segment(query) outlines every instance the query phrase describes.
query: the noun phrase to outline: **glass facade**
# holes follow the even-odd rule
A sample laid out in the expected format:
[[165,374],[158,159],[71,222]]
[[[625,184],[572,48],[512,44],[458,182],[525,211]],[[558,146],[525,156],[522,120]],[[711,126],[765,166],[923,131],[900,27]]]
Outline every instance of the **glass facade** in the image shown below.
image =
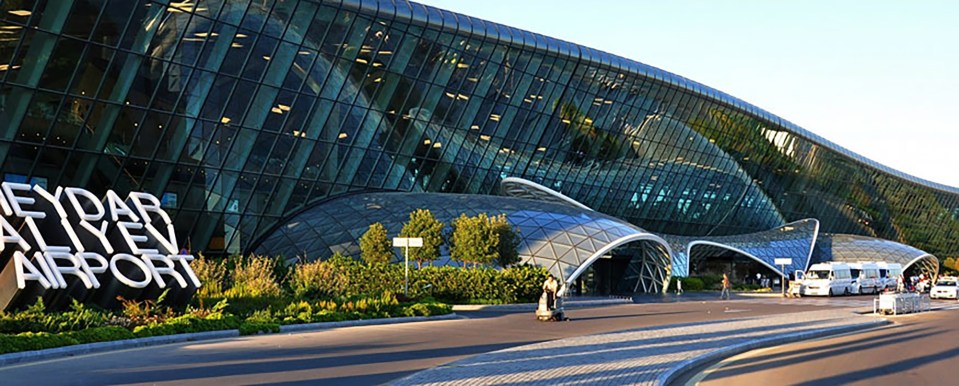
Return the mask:
[[823,232],[851,234],[896,241],[944,257],[959,253],[959,189],[921,180],[867,160],[778,117],[732,97],[663,70],[570,43],[412,3],[397,1],[219,0],[157,1],[135,0],[5,0],[0,3],[0,164],[4,180],[51,186],[81,186],[99,194],[106,190],[150,192],[161,198],[186,248],[211,254],[250,252],[296,214],[351,193],[376,191],[496,194],[502,178],[520,177],[555,190],[599,212],[625,220],[651,232],[684,236],[725,236],[767,231],[801,219],[816,218]]

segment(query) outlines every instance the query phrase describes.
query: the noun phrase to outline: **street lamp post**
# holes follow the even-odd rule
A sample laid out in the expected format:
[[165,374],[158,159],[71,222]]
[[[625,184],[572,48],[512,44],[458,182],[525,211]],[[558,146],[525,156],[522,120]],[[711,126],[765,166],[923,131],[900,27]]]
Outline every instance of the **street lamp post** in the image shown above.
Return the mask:
[[409,247],[423,247],[423,238],[413,238],[395,237],[393,240],[393,247],[404,247],[404,295],[408,297],[408,291],[409,273],[408,263]]

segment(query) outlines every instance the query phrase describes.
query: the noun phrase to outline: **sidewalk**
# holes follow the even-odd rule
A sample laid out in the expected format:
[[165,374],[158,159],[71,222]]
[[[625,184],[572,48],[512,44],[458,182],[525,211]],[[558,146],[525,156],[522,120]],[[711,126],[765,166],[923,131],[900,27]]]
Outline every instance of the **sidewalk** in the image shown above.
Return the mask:
[[552,385],[557,384],[632,384],[655,385],[667,384],[682,373],[700,365],[753,349],[834,334],[865,329],[888,323],[885,319],[856,314],[853,309],[831,309],[819,311],[681,325],[655,327],[629,331],[564,339],[502,350],[483,354],[417,373],[391,383],[395,385],[516,384]]

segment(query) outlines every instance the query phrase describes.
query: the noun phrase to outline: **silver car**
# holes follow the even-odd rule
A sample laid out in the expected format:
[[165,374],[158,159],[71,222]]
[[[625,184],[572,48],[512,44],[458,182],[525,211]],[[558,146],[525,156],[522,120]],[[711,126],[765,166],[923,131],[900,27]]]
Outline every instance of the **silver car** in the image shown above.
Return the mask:
[[959,298],[959,286],[957,286],[957,277],[940,277],[935,286],[930,290],[930,299],[955,299]]

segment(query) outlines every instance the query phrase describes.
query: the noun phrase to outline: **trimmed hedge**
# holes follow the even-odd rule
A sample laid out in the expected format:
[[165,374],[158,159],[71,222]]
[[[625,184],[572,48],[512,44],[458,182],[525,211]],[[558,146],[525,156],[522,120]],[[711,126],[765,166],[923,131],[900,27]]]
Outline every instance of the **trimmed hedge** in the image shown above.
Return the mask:
[[0,353],[6,353],[46,349],[79,344],[79,341],[74,338],[59,334],[55,334],[44,332],[26,332],[15,335],[0,335]]
[[263,333],[263,334],[276,333],[280,333],[280,325],[276,323],[245,322],[244,322],[239,326],[239,331],[240,335],[257,335]]
[[38,332],[27,332],[14,335],[6,334],[0,334],[0,354],[16,352],[47,349],[72,345],[118,340],[134,338],[134,334],[125,328],[114,326],[107,326],[78,331],[73,331],[60,333]]
[[[500,270],[488,267],[474,268],[461,268],[449,266],[439,267],[430,266],[417,269],[410,267],[409,297],[415,299],[428,297],[451,303],[503,303],[536,302],[541,292],[541,285],[549,271],[537,266],[523,265]],[[386,293],[404,293],[404,274],[402,265],[367,265],[344,256],[335,256],[327,260],[299,264],[294,267],[289,282],[290,291],[298,298],[321,298],[330,299],[354,297],[359,295],[374,296]]]
[[134,333],[127,329],[119,326],[103,326],[105,327],[100,327],[77,331],[62,333],[65,336],[76,339],[80,344],[113,341],[118,340],[131,339],[135,338]]
[[676,282],[681,281],[682,283],[684,291],[702,291],[705,287],[702,279],[695,277],[672,277],[667,291],[675,292],[677,288]]

